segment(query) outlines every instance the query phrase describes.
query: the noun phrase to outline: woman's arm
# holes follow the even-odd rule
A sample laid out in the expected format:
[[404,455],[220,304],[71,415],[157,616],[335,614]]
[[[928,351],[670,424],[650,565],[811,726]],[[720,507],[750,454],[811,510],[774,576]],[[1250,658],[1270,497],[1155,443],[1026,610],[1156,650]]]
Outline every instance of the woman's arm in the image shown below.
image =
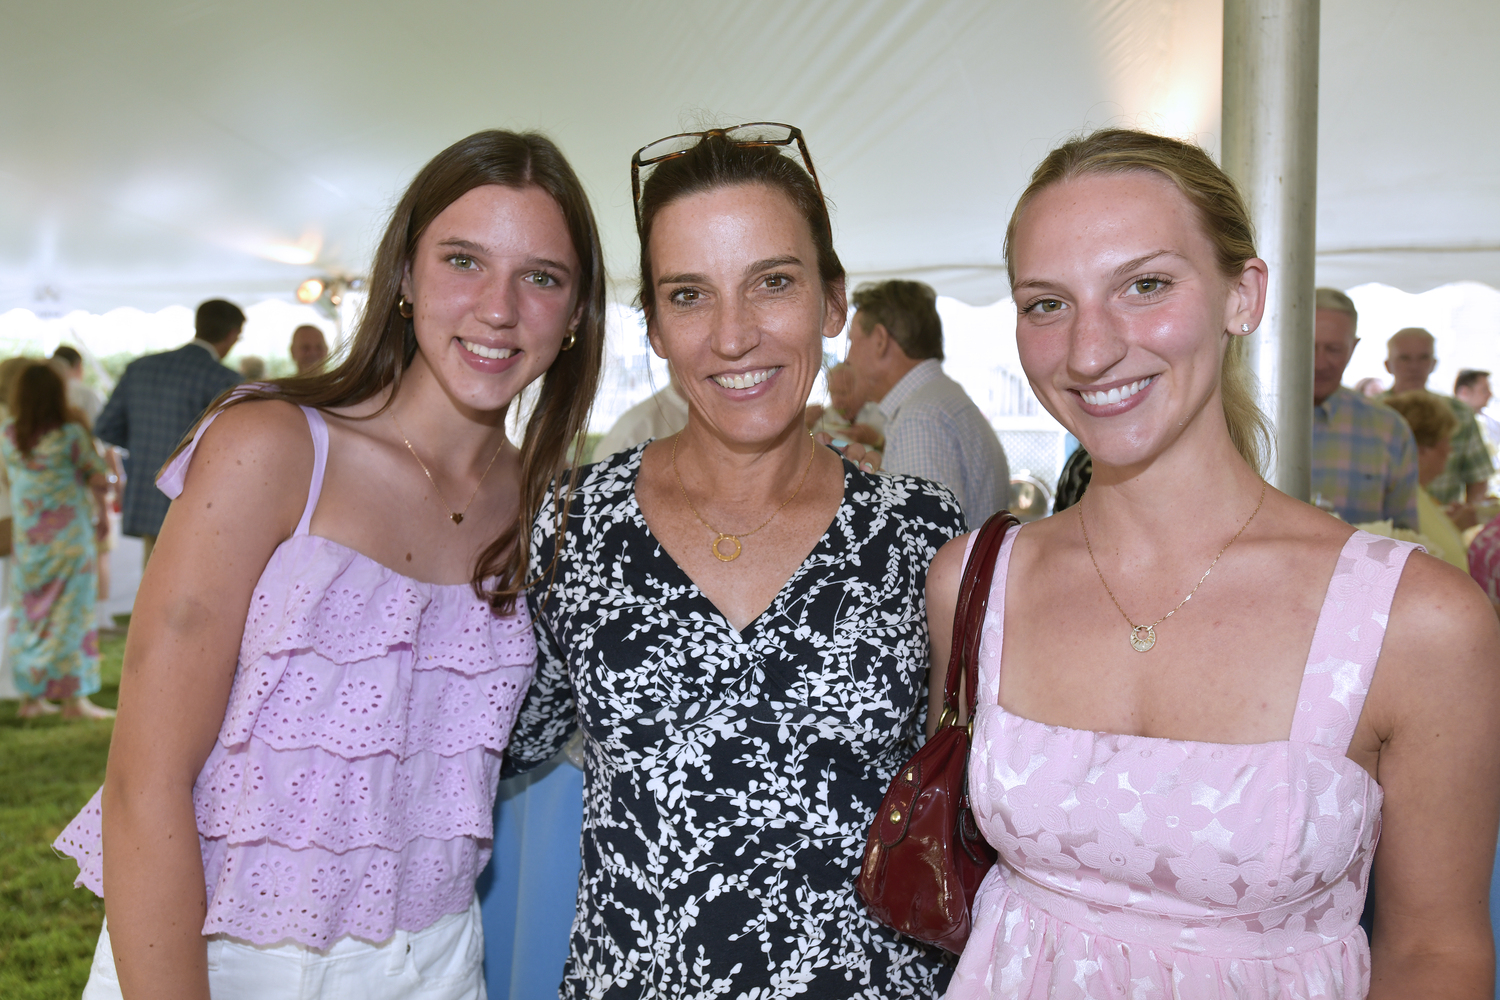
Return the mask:
[[536,616],[537,604],[531,607],[538,652],[537,670],[518,715],[509,740],[502,769],[502,777],[508,778],[531,770],[549,761],[563,748],[577,727],[576,708],[565,657],[558,646],[545,619]]
[[204,434],[191,461],[183,492],[172,504],[137,596],[127,639],[119,703],[103,794],[104,872],[107,917],[122,991],[126,998],[209,998],[203,928],[206,910],[205,882],[192,794],[196,778],[215,741],[225,713],[252,591],[277,545],[295,530],[308,493],[314,453],[305,417],[290,404],[257,401],[226,410]]
[[1417,553],[1409,559],[1397,591],[1367,710],[1380,743],[1377,778],[1383,789],[1382,832],[1374,864],[1375,902],[1371,998],[1489,999],[1493,994],[1494,950],[1488,911],[1488,893],[1500,814],[1500,627],[1482,592],[1459,570]]
[[[969,535],[963,534],[946,543],[937,553],[927,575],[926,594],[930,645],[929,700],[925,735],[929,738],[935,733],[943,708],[944,689],[952,642],[955,610]],[[959,703],[960,721],[967,722],[963,686],[961,681]]]

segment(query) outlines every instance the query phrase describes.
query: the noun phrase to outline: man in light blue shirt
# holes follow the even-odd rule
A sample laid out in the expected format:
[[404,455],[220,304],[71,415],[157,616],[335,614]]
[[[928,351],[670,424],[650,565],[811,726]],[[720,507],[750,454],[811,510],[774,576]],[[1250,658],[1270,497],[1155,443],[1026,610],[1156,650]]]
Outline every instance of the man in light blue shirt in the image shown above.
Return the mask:
[[946,485],[956,496],[971,530],[979,527],[990,515],[1006,506],[1009,498],[1009,473],[1006,455],[992,427],[960,385],[942,372],[942,328],[933,288],[916,281],[893,280],[859,286],[852,297],[856,312],[850,324],[847,363],[854,370],[864,397],[876,401],[886,420],[883,469],[889,473],[914,475]]

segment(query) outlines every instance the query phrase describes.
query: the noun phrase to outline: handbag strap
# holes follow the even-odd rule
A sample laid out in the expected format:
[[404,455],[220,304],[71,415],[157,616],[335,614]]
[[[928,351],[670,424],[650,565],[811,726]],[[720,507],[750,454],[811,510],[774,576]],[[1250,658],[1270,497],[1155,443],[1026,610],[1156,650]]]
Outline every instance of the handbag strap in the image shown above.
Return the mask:
[[997,556],[1010,529],[1021,522],[1009,511],[1003,510],[991,516],[979,530],[963,572],[955,612],[953,640],[945,682],[944,707],[951,710],[956,721],[959,679],[962,674],[967,684],[966,699],[967,716],[972,723],[977,696],[978,678],[978,655]]

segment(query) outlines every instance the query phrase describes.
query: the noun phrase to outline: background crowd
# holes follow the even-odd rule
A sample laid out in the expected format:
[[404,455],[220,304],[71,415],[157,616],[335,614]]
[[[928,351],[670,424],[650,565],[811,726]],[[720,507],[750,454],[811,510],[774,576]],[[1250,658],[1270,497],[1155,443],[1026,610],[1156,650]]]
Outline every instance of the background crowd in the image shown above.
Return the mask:
[[[154,474],[216,395],[228,388],[264,375],[264,360],[246,356],[236,372],[220,363],[233,347],[246,320],[242,310],[225,300],[209,300],[196,309],[194,340],[178,349],[132,361],[108,397],[85,378],[85,360],[77,348],[62,344],[49,359],[17,357],[0,362],[0,457],[5,465],[0,497],[0,547],[8,557],[0,583],[10,610],[3,665],[21,700],[17,717],[27,718],[59,712],[66,718],[108,718],[115,714],[87,700],[98,690],[98,629],[115,627],[101,606],[111,595],[111,553],[122,535],[141,538],[144,559],[148,561],[169,502],[153,483]],[[320,371],[329,352],[321,329],[302,325],[291,334],[290,353],[299,375]]]
[[[1008,996],[999,976],[1038,996],[1071,981],[1093,996],[1179,981],[1247,983],[1243,995],[1363,995],[1372,978],[1475,989],[1494,965],[1471,889],[1496,842],[1481,710],[1493,694],[1494,617],[1463,578],[1417,551],[1409,532],[1463,571],[1494,467],[1470,408],[1426,393],[1433,338],[1413,328],[1390,339],[1391,393],[1380,402],[1340,386],[1358,316],[1341,292],[1319,292],[1315,505],[1368,529],[1357,532],[1270,488],[1259,474],[1268,437],[1245,360],[1245,339],[1260,324],[1268,275],[1234,186],[1200,148],[1140,132],[1107,129],[1050,153],[1017,208],[1006,244],[1023,363],[1042,402],[1081,442],[1058,488],[1060,517],[1025,525],[1000,547],[980,656],[972,780],[979,829],[1004,861],[986,875],[960,964],[876,921],[849,889],[883,789],[933,728],[968,542],[962,537],[1012,501],[1008,461],[993,428],[943,366],[943,333],[932,288],[900,279],[847,288],[821,186],[796,128],[762,123],[659,139],[633,158],[643,313],[672,382],[624,418],[582,465],[583,432],[603,356],[603,272],[591,210],[565,159],[539,134],[477,133],[428,163],[393,213],[374,266],[374,294],[345,355],[325,373],[322,337],[295,331],[300,376],[251,386],[224,364],[246,317],[222,299],[200,305],[193,342],[130,364],[91,423],[50,362],[18,365],[1,440],[16,512],[12,648],[31,712],[95,714],[97,541],[109,532],[110,447],[127,454],[121,519],[148,559],[106,784],[55,842],[110,905],[86,996],[255,995],[315,976],[326,990],[395,997],[425,983],[453,998],[479,996],[481,924],[494,918],[474,881],[502,837],[490,822],[496,780],[543,768],[571,747],[583,770],[581,828],[545,832],[582,845],[561,995],[807,991],[820,996]],[[827,372],[828,404],[807,406],[830,340],[848,328],[848,356]],[[1179,592],[1206,562],[1195,587],[1156,621],[1138,625],[1126,609]],[[507,408],[539,382],[519,446],[506,437]],[[1357,926],[1373,863],[1380,879],[1373,944]],[[1467,723],[1441,747],[1405,735],[1457,716]],[[1433,849],[1454,864],[1417,878]],[[496,867],[533,869],[524,847]],[[1421,686],[1427,651],[1444,682]]]

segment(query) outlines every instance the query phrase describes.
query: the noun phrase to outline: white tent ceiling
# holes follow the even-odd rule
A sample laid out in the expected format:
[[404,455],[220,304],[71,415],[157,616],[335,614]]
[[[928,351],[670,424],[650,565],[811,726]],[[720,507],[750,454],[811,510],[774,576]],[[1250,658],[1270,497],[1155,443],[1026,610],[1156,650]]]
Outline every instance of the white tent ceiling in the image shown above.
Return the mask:
[[[1086,127],[1121,122],[1194,137],[1217,152],[1221,11],[1218,0],[770,0],[734,4],[696,0],[389,3],[179,0],[4,2],[0,49],[0,310],[154,309],[207,297],[285,297],[308,274],[363,271],[386,210],[417,168],[443,146],[480,127],[542,128],[572,159],[596,203],[617,294],[628,299],[635,268],[628,157],[638,145],[688,126],[770,119],[801,125],[835,211],[839,250],[855,278],[900,273],[924,278],[949,295],[984,304],[1007,294],[1000,251],[1005,219],[1033,164],[1060,138]],[[1318,212],[1319,282],[1346,286],[1377,280],[1414,292],[1464,278],[1500,286],[1500,58],[1500,4],[1492,0],[1323,0]]]

